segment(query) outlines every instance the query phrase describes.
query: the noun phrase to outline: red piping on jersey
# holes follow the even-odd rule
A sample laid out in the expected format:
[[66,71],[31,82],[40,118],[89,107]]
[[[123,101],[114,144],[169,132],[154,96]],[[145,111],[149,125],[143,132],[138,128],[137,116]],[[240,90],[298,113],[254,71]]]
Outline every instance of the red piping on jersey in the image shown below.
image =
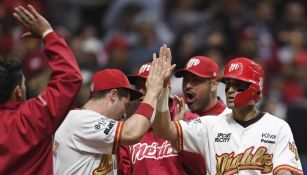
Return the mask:
[[121,121],[119,122],[118,123],[116,131],[113,145],[112,154],[116,154],[118,152],[118,148],[120,143],[120,139],[121,135],[124,122]]
[[273,170],[273,174],[277,174],[279,171],[284,170],[288,170],[297,174],[302,175],[304,174],[303,171],[289,165],[283,164],[281,165],[280,165]]
[[178,144],[177,148],[179,152],[183,150],[183,138],[181,124],[180,126],[179,122],[175,121],[175,124],[177,132],[177,146]]

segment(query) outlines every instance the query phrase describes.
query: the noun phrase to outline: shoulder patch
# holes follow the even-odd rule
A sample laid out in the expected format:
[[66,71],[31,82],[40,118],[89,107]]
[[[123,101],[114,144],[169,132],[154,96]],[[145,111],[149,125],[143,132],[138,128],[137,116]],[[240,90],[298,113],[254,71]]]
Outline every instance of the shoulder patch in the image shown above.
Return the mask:
[[187,122],[188,124],[191,123],[202,123],[201,119],[199,118],[201,117],[197,117],[197,118],[191,120]]
[[111,120],[110,120],[106,127],[105,126],[104,133],[107,135],[109,135],[110,130],[113,128],[116,122],[117,121]]

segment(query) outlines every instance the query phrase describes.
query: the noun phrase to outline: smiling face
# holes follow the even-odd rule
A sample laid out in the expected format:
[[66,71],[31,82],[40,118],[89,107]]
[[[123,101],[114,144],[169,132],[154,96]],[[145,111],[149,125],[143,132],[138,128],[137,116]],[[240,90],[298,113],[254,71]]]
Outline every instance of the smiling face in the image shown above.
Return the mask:
[[238,93],[243,92],[249,88],[250,84],[250,83],[239,80],[233,79],[226,79],[225,82],[226,86],[225,91],[226,95],[226,99],[228,108],[233,109],[235,108],[235,102],[234,104],[235,98],[235,97]]
[[182,89],[186,100],[186,102],[190,110],[195,113],[201,114],[209,103],[210,99],[212,95],[212,79],[208,79],[199,77],[195,75],[188,73],[187,72],[183,79]]

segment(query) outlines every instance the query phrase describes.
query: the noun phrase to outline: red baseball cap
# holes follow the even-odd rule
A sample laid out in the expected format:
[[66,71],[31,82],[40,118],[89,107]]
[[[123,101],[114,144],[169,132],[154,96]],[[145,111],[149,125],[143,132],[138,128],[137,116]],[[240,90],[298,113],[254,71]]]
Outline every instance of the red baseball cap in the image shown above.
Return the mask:
[[121,71],[117,69],[105,69],[95,73],[92,79],[90,90],[94,93],[99,91],[111,89],[122,88],[126,89],[130,91],[130,101],[135,100],[144,95],[140,92],[131,88],[128,80],[125,74]]
[[182,77],[187,73],[191,73],[199,77],[204,78],[218,78],[219,66],[211,59],[207,57],[203,56],[195,56],[191,58],[190,58],[188,62],[186,64],[184,68],[185,69],[180,69],[175,72],[175,75],[177,78]]
[[141,78],[142,79],[146,79],[148,77],[150,68],[151,68],[151,62],[147,63],[146,63],[142,65],[134,75],[128,75],[128,79],[131,84],[135,84],[136,80]]

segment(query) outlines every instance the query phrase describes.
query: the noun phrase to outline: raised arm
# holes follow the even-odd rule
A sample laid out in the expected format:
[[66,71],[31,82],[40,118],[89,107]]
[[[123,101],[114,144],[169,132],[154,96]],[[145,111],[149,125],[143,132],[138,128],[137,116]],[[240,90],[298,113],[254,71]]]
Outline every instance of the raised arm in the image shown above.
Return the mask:
[[163,78],[165,75],[166,71],[163,67],[163,61],[160,59],[154,59],[146,81],[146,93],[143,101],[139,106],[136,112],[128,119],[124,123],[123,130],[121,136],[121,144],[133,144],[138,142],[149,129],[153,120],[155,116],[155,110],[157,103],[157,99],[163,87],[164,80]]
[[76,59],[64,40],[57,36],[57,35],[52,29],[48,21],[43,17],[29,4],[26,8],[19,6],[15,8],[14,17],[27,28],[28,28],[30,32],[24,34],[23,37],[28,37],[41,38],[45,44],[45,49],[44,51],[48,58],[48,63],[52,71],[49,83],[43,92],[37,97],[29,100],[22,105],[19,110],[21,117],[16,120],[16,126],[23,130],[35,130],[38,137],[42,139],[42,136],[48,136],[52,135],[63,120],[69,110],[70,109],[74,99],[78,92],[82,84],[82,78]]
[[[168,102],[169,104],[169,88],[166,86],[169,84],[170,78],[175,68],[175,65],[171,65],[171,63],[172,57],[170,48],[167,48],[165,44],[164,46],[160,48],[160,52],[159,55],[165,64],[167,71],[165,75],[164,82],[164,87],[158,99],[157,106],[157,112],[155,120],[153,126],[153,128],[155,136],[172,141],[176,141],[177,139],[177,131],[174,123],[171,121],[169,107]],[[154,58],[156,57],[154,54]]]

